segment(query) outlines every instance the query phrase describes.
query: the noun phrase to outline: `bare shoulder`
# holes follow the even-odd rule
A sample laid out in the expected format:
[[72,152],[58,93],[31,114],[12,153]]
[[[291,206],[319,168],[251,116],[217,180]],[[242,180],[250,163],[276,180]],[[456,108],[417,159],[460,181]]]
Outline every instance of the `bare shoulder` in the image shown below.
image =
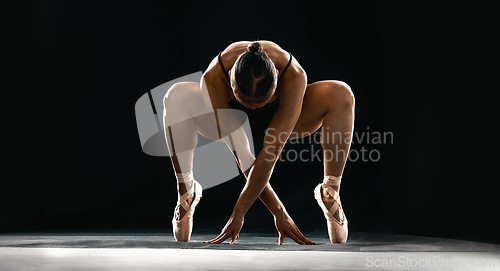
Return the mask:
[[278,58],[284,58],[282,57],[288,58],[288,52],[284,50],[284,49],[274,42],[265,40],[262,40],[258,42],[260,42],[264,51],[266,52],[271,59]]
[[206,102],[210,100],[212,108],[227,108],[229,101],[232,97],[231,95],[231,91],[228,87],[225,81],[224,82],[225,78],[220,68],[214,67],[210,67],[203,75],[200,83],[202,94]]
[[[262,40],[264,41],[258,41],[262,44],[263,48],[268,55],[275,63],[279,69],[287,66],[290,59],[290,53],[284,49],[274,42],[270,41]],[[293,58],[291,64],[287,70],[285,76],[288,75],[300,75],[305,73],[300,64],[295,58]]]
[[226,59],[233,59],[235,60],[239,55],[243,53],[251,42],[249,41],[239,41],[231,44],[226,47],[222,52],[223,57]]

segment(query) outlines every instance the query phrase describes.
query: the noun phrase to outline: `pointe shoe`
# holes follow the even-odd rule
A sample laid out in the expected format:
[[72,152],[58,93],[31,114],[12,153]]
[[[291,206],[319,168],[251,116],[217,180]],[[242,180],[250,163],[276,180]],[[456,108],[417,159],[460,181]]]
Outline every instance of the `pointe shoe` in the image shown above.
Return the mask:
[[[181,241],[188,242],[191,236],[193,225],[193,217],[195,209],[200,200],[202,196],[202,189],[201,185],[197,182],[193,180],[194,190],[194,198],[190,206],[187,202],[188,198],[193,194],[184,193],[178,198],[177,205],[174,211],[174,216],[172,220],[173,233],[176,241]],[[180,218],[180,207],[187,211],[182,218]]]
[[[315,198],[323,211],[325,217],[327,221],[328,234],[332,243],[346,243],[348,235],[348,231],[347,220],[341,206],[339,195],[337,191],[327,184],[321,183],[315,188],[314,193]],[[321,189],[327,190],[325,191],[332,196],[332,199],[324,199],[322,196]],[[328,210],[324,202],[335,202]],[[340,220],[333,216],[338,210]]]

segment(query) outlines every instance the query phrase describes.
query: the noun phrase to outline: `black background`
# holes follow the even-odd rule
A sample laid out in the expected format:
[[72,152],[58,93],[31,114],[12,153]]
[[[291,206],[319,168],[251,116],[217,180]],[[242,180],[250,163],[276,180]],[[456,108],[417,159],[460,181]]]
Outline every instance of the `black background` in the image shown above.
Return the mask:
[[[175,180],[169,159],[148,156],[141,151],[134,113],[134,104],[141,95],[162,83],[193,72],[205,70],[211,60],[230,43],[241,40],[272,40],[295,56],[307,72],[309,82],[327,79],[343,80],[350,85],[356,97],[355,131],[393,132],[393,144],[364,146],[381,151],[380,162],[352,162],[347,164],[343,178],[342,201],[352,230],[448,237],[499,243],[499,218],[495,170],[498,154],[494,149],[497,135],[492,107],[486,107],[491,92],[499,88],[492,81],[499,75],[495,64],[493,40],[495,25],[487,7],[462,5],[437,5],[423,2],[410,4],[340,1],[317,2],[221,1],[216,3],[187,1],[169,2],[136,1],[94,2],[44,1],[25,7],[26,22],[12,25],[14,36],[24,43],[10,56],[20,60],[12,67],[17,81],[9,92],[15,97],[3,101],[6,108],[17,108],[6,115],[9,130],[4,154],[8,161],[3,182],[1,232],[137,230],[163,231],[170,235],[170,222],[177,197]],[[299,227],[305,232],[325,228],[324,218],[313,197],[313,190],[322,177],[322,163],[281,162],[276,166],[271,183]],[[196,213],[195,230],[205,228],[218,232],[223,227],[244,184],[244,179],[240,177],[206,191]],[[262,203],[257,202],[247,214],[243,231],[275,232],[272,217]]]

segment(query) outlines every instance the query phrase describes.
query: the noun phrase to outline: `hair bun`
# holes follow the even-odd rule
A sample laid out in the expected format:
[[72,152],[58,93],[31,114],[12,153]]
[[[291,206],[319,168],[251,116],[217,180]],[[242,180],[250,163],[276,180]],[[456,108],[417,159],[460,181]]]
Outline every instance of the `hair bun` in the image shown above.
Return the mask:
[[262,47],[260,43],[259,42],[255,42],[251,44],[247,47],[247,48],[249,52],[254,53],[260,52],[262,51]]

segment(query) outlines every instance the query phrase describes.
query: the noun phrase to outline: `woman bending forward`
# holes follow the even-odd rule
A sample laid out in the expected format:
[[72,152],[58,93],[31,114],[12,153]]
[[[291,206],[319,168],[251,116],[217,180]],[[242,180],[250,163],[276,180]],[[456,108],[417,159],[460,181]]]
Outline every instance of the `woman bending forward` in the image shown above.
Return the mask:
[[[198,133],[213,140],[223,139],[234,155],[237,163],[246,177],[247,181],[222,232],[208,243],[221,243],[230,238],[231,245],[237,239],[244,222],[244,216],[258,197],[263,202],[273,215],[279,235],[279,245],[286,236],[301,244],[313,244],[300,231],[273,190],[269,182],[274,167],[287,140],[307,136],[321,128],[321,144],[324,156],[324,179],[313,192],[326,217],[329,236],[332,243],[345,243],[348,235],[347,220],[343,211],[339,196],[340,182],[350,147],[354,116],[354,97],[348,85],[344,82],[332,80],[320,81],[308,84],[306,73],[297,60],[289,53],[271,41],[246,42],[234,42],[214,58],[203,75],[200,83],[189,82],[177,83],[170,88],[164,99],[164,124],[167,143],[178,183],[178,200],[172,222],[174,235],[177,241],[189,241],[192,229],[194,210],[202,195],[201,185],[194,180],[192,172],[194,150],[197,144]],[[255,158],[250,150],[248,134],[242,127],[241,112],[248,117],[255,138],[263,137],[262,148]],[[332,132],[346,137],[332,136]],[[256,131],[259,127],[264,127],[263,131]]]

